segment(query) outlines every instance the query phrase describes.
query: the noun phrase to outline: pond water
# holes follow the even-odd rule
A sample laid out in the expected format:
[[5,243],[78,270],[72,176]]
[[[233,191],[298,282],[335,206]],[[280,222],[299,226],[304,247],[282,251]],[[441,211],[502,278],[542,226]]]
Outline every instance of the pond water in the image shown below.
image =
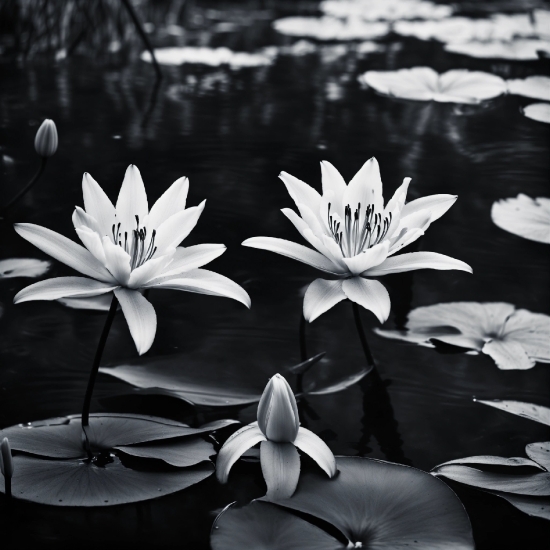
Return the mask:
[[[189,206],[207,199],[205,212],[185,244],[224,242],[228,249],[211,267],[242,285],[252,297],[251,311],[231,300],[172,291],[153,291],[149,296],[159,318],[157,337],[146,358],[181,353],[181,369],[200,370],[203,362],[223,380],[245,382],[261,391],[270,376],[300,361],[298,330],[304,287],[320,275],[312,268],[274,254],[239,246],[246,238],[263,235],[299,241],[298,235],[279,209],[294,206],[277,174],[283,170],[320,189],[320,160],[330,160],[348,181],[371,155],[379,159],[386,200],[406,176],[412,178],[409,199],[436,193],[458,194],[458,201],[420,240],[416,249],[440,252],[469,263],[475,273],[424,270],[384,277],[393,305],[386,328],[402,327],[408,312],[414,307],[452,301],[503,301],[534,312],[550,314],[550,256],[545,245],[504,232],[491,221],[491,204],[522,192],[532,197],[548,196],[550,126],[527,119],[519,109],[531,101],[510,95],[476,107],[393,100],[363,89],[356,78],[366,71],[428,65],[440,72],[458,68],[486,71],[510,79],[548,72],[547,61],[516,62],[477,60],[445,52],[440,44],[391,36],[379,50],[362,56],[347,44],[320,43],[307,55],[276,55],[270,65],[237,69],[201,65],[163,66],[164,78],[156,90],[153,66],[139,59],[140,50],[107,58],[76,53],[63,61],[53,63],[51,55],[37,55],[23,64],[6,58],[0,65],[0,120],[1,172],[5,196],[11,196],[30,178],[38,163],[31,145],[41,120],[54,118],[59,132],[59,149],[37,185],[1,224],[0,258],[46,256],[18,236],[11,227],[12,222],[35,222],[76,240],[70,217],[75,205],[82,205],[81,178],[88,171],[114,200],[128,164],[139,166],[151,203],[180,175],[190,177]],[[380,375],[386,382],[394,418],[374,400],[364,406],[363,392],[357,384],[339,393],[306,398],[301,423],[322,437],[336,455],[358,455],[404,462],[427,471],[443,461],[474,455],[524,456],[525,444],[548,439],[548,427],[474,403],[473,399],[509,399],[549,406],[550,370],[541,362],[528,371],[500,371],[489,356],[436,350],[378,337],[371,330],[379,325],[372,313],[361,312]],[[0,427],[79,412],[105,313],[70,309],[56,302],[32,302],[14,306],[11,300],[31,279],[16,278],[1,280]],[[19,547],[55,547],[94,546],[109,540],[122,547],[144,544],[208,549],[209,529],[216,514],[231,501],[244,503],[265,493],[258,463],[240,462],[234,467],[228,486],[219,486],[213,477],[178,494],[140,504],[88,510],[48,507],[17,502],[9,517],[4,499],[1,522],[8,519],[11,541]],[[501,499],[449,482],[469,512],[478,549],[543,549],[545,521],[526,516]],[[308,352],[327,354],[306,376],[333,382],[365,366],[349,302],[343,302],[307,327]],[[219,418],[235,418],[245,423],[255,420],[255,406],[225,409],[195,408],[175,398],[138,395],[126,384],[100,374],[91,410],[147,413],[197,424]],[[270,21],[282,13],[264,10],[246,26],[215,33],[195,32],[188,43],[255,52],[267,46],[292,44],[298,40],[275,33]],[[137,358],[124,318],[116,316],[102,362],[113,366]],[[55,261],[47,276],[73,275],[70,269]],[[175,45],[174,38],[164,38],[161,45]]]

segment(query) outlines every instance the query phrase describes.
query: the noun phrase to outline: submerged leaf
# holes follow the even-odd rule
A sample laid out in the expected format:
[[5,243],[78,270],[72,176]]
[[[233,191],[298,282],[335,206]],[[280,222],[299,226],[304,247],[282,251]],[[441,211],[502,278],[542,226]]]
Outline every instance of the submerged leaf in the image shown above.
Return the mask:
[[[59,506],[107,506],[147,500],[176,492],[195,484],[212,475],[214,468],[211,463],[205,463],[189,468],[170,469],[165,471],[137,470],[124,466],[118,457],[112,456],[112,461],[100,466],[80,459],[62,460],[49,460],[24,456],[14,456],[15,468],[12,480],[12,493],[13,497],[38,503]],[[0,492],[5,493],[3,476],[0,482]]]
[[494,203],[491,210],[491,216],[494,223],[500,228],[530,240],[550,244],[550,199],[541,197],[533,199],[521,193],[515,198],[504,199]]
[[278,501],[281,506],[312,515],[330,523],[340,530],[350,540],[350,547],[358,547],[361,543],[364,548],[391,549],[409,546],[429,550],[459,550],[473,549],[474,545],[469,520],[459,500],[447,486],[428,474],[413,468],[392,463],[357,457],[337,457],[338,474],[334,479],[328,480],[322,474],[306,472],[302,474],[297,490],[292,498]]
[[32,278],[39,277],[48,271],[51,265],[51,262],[32,258],[12,258],[8,259],[0,260],[0,279],[23,277]]
[[211,545],[213,550],[234,550],[246,548],[268,550],[335,550],[347,548],[346,546],[324,531],[301,518],[287,512],[277,506],[263,502],[255,501],[242,508],[231,506],[226,507],[218,516],[215,521],[211,533]]
[[550,408],[539,405],[517,401],[489,400],[480,400],[474,399],[474,401],[523,417],[550,426]]

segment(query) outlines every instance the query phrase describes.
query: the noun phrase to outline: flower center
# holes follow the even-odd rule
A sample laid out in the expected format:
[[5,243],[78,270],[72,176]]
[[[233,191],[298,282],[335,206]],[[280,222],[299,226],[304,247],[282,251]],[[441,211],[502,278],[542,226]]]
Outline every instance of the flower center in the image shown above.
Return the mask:
[[374,211],[374,205],[369,204],[364,211],[364,215],[362,215],[360,202],[357,207],[353,212],[350,205],[345,205],[344,222],[343,228],[341,222],[334,219],[330,212],[332,203],[328,203],[328,226],[332,236],[339,246],[344,257],[352,257],[381,242],[385,237],[389,229],[392,219],[392,212],[383,218],[381,214]]
[[113,224],[112,231],[113,242],[124,249],[130,255],[130,265],[132,270],[142,265],[153,257],[157,249],[155,245],[156,232],[155,228],[152,232],[147,245],[147,227],[140,228],[139,220],[139,216],[136,214],[136,229],[129,231],[121,232],[121,223]]

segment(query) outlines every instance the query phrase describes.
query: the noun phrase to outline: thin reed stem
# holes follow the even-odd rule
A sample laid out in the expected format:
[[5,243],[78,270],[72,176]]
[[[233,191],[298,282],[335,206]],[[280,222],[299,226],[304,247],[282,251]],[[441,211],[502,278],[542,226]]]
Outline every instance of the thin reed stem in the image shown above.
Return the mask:
[[34,186],[39,179],[43,172],[45,168],[47,161],[47,157],[41,157],[41,162],[39,168],[35,174],[26,186],[22,189],[2,208],[2,213],[4,213],[10,209],[14,205]]

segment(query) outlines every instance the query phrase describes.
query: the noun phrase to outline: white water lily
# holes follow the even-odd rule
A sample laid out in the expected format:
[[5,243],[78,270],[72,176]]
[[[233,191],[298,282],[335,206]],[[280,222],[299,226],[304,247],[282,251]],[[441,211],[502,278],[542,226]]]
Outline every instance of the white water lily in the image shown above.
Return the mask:
[[268,488],[266,499],[272,501],[291,497],[295,490],[300,476],[300,460],[296,447],[307,454],[332,478],[336,473],[336,462],[334,456],[326,444],[316,434],[299,426],[299,417],[295,397],[287,381],[279,373],[269,380],[258,405],[257,421],[242,428],[229,437],[220,450],[216,464],[216,476],[221,483],[226,483],[231,467],[246,451],[261,442],[260,453],[261,468]]
[[203,244],[187,247],[178,246],[194,228],[205,206],[205,200],[197,207],[185,208],[189,184],[185,177],[176,180],[149,210],[146,192],[140,173],[136,166],[129,165],[115,207],[97,182],[86,172],[83,177],[83,190],[85,210],[77,206],[73,215],[73,223],[84,247],[55,232],[37,225],[25,223],[14,225],[18,234],[47,254],[88,277],[60,277],[39,282],[24,289],[15,296],[14,303],[36,300],[55,300],[61,298],[88,298],[113,292],[119,302],[140,355],[148,351],[154,340],[157,322],[154,308],[140,291],[147,289],[171,289],[233,298],[250,308],[250,297],[240,286],[224,276],[200,268],[222,254],[226,249],[223,244]]
[[424,197],[405,204],[405,200],[410,178],[406,178],[384,208],[381,177],[377,160],[371,157],[347,185],[343,178],[333,165],[326,161],[321,162],[323,195],[302,181],[284,172],[279,175],[297,206],[301,217],[288,208],[282,210],[302,235],[316,250],[282,239],[267,237],[255,237],[242,242],[244,246],[273,251],[315,267],[339,278],[335,280],[318,279],[309,285],[304,298],[304,318],[310,322],[346,298],[373,312],[382,324],[388,317],[390,310],[390,298],[384,286],[373,277],[425,268],[443,270],[456,269],[472,273],[472,269],[466,263],[444,255],[432,252],[416,252],[392,256],[423,235],[431,223],[443,215],[456,200],[456,196],[443,194]]

